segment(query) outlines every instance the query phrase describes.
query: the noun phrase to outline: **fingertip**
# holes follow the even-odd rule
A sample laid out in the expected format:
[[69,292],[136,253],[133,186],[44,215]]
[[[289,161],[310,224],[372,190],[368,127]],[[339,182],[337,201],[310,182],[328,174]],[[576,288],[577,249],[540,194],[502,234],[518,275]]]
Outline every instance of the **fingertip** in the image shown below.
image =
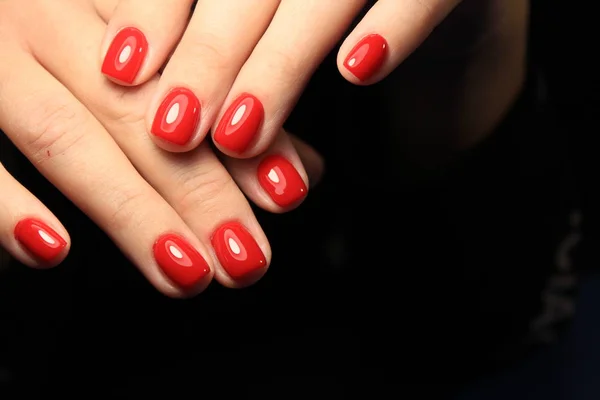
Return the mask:
[[264,124],[265,111],[262,102],[255,96],[249,93],[242,93],[235,98],[225,111],[212,135],[213,140],[217,148],[224,154],[231,157],[240,159],[251,158],[261,153],[268,144],[266,143],[257,143],[261,140],[258,136]]
[[382,70],[388,58],[389,50],[389,46],[387,41],[382,35],[375,33],[371,33],[365,35],[354,44],[349,51],[345,50],[350,46],[350,42],[355,40],[355,35],[351,35],[347,40],[348,44],[344,44],[340,50],[338,57],[338,68],[343,77],[348,81],[356,85],[363,86],[371,85],[383,79]]
[[162,293],[173,298],[188,298],[198,295],[208,287],[214,275],[214,270],[209,263],[204,251],[200,251],[197,245],[192,245],[189,240],[178,234],[168,233],[162,235],[153,243],[152,250],[158,269],[150,272],[149,278]]
[[14,237],[18,244],[18,248],[23,252],[22,257],[18,257],[22,262],[31,267],[37,269],[47,269],[55,267],[62,263],[69,253],[70,247],[70,239],[68,234],[65,229],[57,224],[52,224],[53,227],[36,218],[27,217],[21,220],[17,223],[14,229]]
[[264,192],[268,194],[270,198],[282,211],[289,211],[299,206],[304,200],[308,193],[308,188],[305,177],[300,173],[301,169],[295,165],[282,154],[270,154],[261,161],[257,168],[257,179]]
[[116,30],[114,33],[109,26],[107,33],[106,42],[101,71],[107,78],[118,85],[127,86],[138,86],[146,81],[152,74],[139,74],[147,57],[149,48],[148,40],[143,32],[139,29],[132,26],[127,26]]
[[106,33],[101,47],[102,61],[101,71],[110,81],[123,86],[139,86],[154,77],[165,63],[179,41],[189,18],[191,0],[172,2],[165,2],[161,0],[121,0],[113,11],[107,26]]
[[259,228],[253,229],[254,234],[244,225],[238,221],[233,220],[221,224],[214,232],[211,237],[211,242],[215,257],[221,268],[217,269],[216,274],[217,278],[222,285],[231,288],[243,288],[254,284],[262,278],[268,271],[271,259],[271,248],[263,233],[257,232]]
[[[151,117],[151,124],[149,128],[150,135],[157,146],[167,151],[177,153],[190,151],[197,147],[206,136],[199,131],[201,116],[201,104],[199,99],[191,90],[184,87],[176,87],[171,89],[167,92]],[[158,102],[156,99],[153,104]]]

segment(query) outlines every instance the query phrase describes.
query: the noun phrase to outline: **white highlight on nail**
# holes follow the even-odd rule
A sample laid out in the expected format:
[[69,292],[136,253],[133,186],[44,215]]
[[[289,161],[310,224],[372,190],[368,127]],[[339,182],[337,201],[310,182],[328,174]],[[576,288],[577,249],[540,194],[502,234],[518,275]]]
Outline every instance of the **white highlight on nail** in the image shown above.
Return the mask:
[[171,106],[170,110],[168,112],[166,119],[166,123],[170,124],[172,123],[178,118],[180,110],[180,106],[179,103],[175,103],[175,104]]
[[179,249],[172,245],[168,247],[170,248],[169,249],[170,253],[175,257],[179,259],[183,259],[183,255]]
[[51,245],[54,245],[56,242],[53,238],[44,231],[42,230],[38,230],[38,233],[41,238],[47,243]]
[[269,173],[268,172],[268,177],[271,181],[275,183],[279,183],[280,181],[280,179],[277,173],[274,169],[271,169]]
[[348,64],[350,67],[354,66],[354,65],[356,62],[356,58],[353,58],[349,60],[348,63]]
[[119,62],[121,63],[125,63],[129,58],[132,52],[132,50],[131,46],[128,45],[122,50],[119,56]]
[[232,119],[231,124],[233,126],[240,122],[247,109],[247,108],[246,104],[243,104],[237,109]]
[[238,244],[233,238],[229,238],[228,240],[228,244],[231,250],[234,254],[239,255],[241,252],[241,250]]

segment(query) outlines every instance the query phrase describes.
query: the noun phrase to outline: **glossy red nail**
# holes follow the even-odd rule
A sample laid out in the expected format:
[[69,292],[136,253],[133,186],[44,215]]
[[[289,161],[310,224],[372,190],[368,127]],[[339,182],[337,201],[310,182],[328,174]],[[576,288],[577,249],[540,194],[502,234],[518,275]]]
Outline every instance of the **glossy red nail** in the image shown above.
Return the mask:
[[135,28],[130,27],[122,29],[117,33],[110,46],[104,59],[102,67],[102,73],[118,81],[130,84],[134,81],[142,65],[148,50],[148,43],[143,33]]
[[205,260],[187,241],[178,235],[171,234],[167,234],[160,237],[153,246],[153,250],[155,258],[159,266],[168,278],[181,287],[185,289],[192,288],[210,273],[210,268]]
[[45,263],[50,263],[58,257],[67,244],[65,240],[55,231],[43,222],[32,218],[28,218],[21,221],[16,225],[14,233],[15,237],[28,252],[37,259]]
[[188,143],[193,136],[197,128],[200,118],[201,109],[199,100],[189,89],[183,88],[175,88],[170,91],[160,105],[155,116],[152,126],[152,134],[166,141],[182,146]]
[[255,96],[244,93],[233,102],[225,113],[218,126],[214,136],[215,142],[229,150],[236,153],[243,153],[248,147],[255,137],[260,127],[264,117],[264,109],[262,104]]
[[344,65],[348,70],[361,81],[365,81],[371,78],[379,69],[384,62],[387,55],[388,45],[385,39],[381,36],[377,34],[372,34],[365,37],[354,47],[345,60]]
[[266,266],[266,259],[260,248],[250,233],[239,222],[228,222],[217,229],[213,235],[211,241],[216,254],[221,264],[226,271],[233,279],[238,280],[245,278]]
[[259,182],[265,191],[268,193],[275,203],[282,207],[287,207],[299,201],[305,197],[307,193],[307,188],[304,181],[294,166],[288,160],[281,156],[277,155],[272,155],[265,158],[258,167],[257,173]]

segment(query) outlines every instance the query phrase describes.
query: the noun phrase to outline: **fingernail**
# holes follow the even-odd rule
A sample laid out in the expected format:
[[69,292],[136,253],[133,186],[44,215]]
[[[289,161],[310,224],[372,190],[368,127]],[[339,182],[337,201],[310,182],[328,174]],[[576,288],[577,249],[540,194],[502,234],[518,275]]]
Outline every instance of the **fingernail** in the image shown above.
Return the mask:
[[264,109],[262,104],[255,96],[245,93],[237,98],[229,107],[225,113],[218,126],[214,136],[214,140],[223,147],[235,153],[243,153],[251,143],[255,137],[260,127],[264,117]]
[[14,233],[16,239],[31,255],[40,261],[47,263],[51,262],[58,257],[67,244],[65,240],[54,230],[44,223],[36,219],[28,218],[21,221],[16,225]]
[[360,80],[365,81],[369,79],[377,72],[384,62],[388,51],[388,45],[385,39],[381,36],[377,34],[371,34],[360,40],[351,51],[344,62],[345,68]]
[[159,266],[168,278],[181,288],[188,289],[194,287],[205,277],[210,273],[210,269],[204,258],[184,239],[177,235],[171,234],[167,234],[160,237],[155,243],[153,247],[154,256]]
[[134,81],[140,69],[148,51],[148,44],[145,36],[139,29],[128,27],[120,30],[113,40],[104,59],[102,67],[102,73],[118,81],[130,84]]
[[191,90],[182,87],[173,89],[167,94],[157,110],[152,126],[152,134],[166,141],[182,146],[187,144],[193,136],[197,128],[200,118],[201,107],[198,99]]
[[228,222],[217,229],[213,235],[211,241],[216,254],[219,261],[225,270],[233,279],[240,280],[246,278],[253,273],[265,267],[266,267],[266,259],[260,248],[250,233],[239,222]]
[[282,207],[287,207],[298,202],[306,196],[307,192],[306,184],[294,166],[288,160],[281,156],[277,155],[272,155],[265,158],[258,167],[257,172],[258,179],[261,186],[266,191],[276,204]]

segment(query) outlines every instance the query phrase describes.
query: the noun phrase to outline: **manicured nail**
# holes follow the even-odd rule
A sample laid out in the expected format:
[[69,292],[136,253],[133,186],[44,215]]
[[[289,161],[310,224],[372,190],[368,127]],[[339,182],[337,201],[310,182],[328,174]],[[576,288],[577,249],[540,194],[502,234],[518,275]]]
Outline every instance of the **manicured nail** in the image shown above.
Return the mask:
[[385,39],[381,36],[377,34],[371,34],[360,40],[350,52],[344,63],[345,68],[360,80],[365,81],[369,79],[376,74],[384,62],[387,55],[388,45]]
[[237,98],[228,108],[220,122],[214,135],[214,140],[221,146],[235,153],[243,153],[255,138],[262,123],[264,116],[264,109],[262,104],[255,96],[245,93]]
[[21,221],[16,225],[14,233],[15,237],[26,250],[35,258],[45,263],[50,263],[58,257],[67,244],[65,240],[54,230],[44,223],[36,219],[28,218]]
[[102,73],[118,81],[129,84],[133,83],[142,65],[148,50],[148,43],[144,35],[139,29],[128,27],[120,30],[113,40],[104,59],[102,67]]
[[247,277],[256,271],[266,267],[266,259],[260,248],[250,233],[239,222],[228,222],[217,229],[213,235],[211,241],[216,254],[219,261],[228,274],[235,280],[240,280]]
[[260,184],[278,206],[287,207],[298,202],[306,196],[307,192],[306,184],[294,166],[288,160],[281,156],[277,155],[272,155],[265,158],[258,167],[257,172],[257,176]]
[[204,258],[184,239],[177,235],[171,234],[167,234],[160,237],[156,242],[153,247],[154,256],[159,266],[168,278],[182,288],[186,289],[194,287],[205,277],[210,273],[210,269]]
[[166,96],[159,107],[155,116],[152,126],[152,134],[166,141],[182,146],[187,144],[192,138],[196,131],[200,119],[201,107],[198,99],[191,90],[179,87],[171,90]]

